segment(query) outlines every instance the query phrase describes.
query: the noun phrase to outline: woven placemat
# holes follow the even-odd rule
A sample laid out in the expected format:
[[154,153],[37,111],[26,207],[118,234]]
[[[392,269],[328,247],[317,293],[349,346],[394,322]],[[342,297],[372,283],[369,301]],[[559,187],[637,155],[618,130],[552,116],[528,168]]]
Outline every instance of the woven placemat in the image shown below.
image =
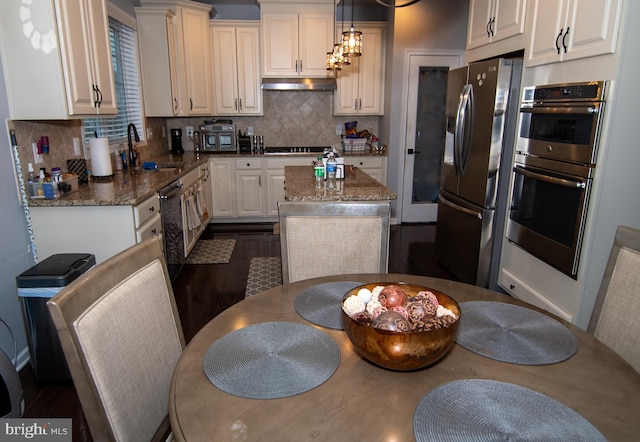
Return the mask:
[[568,328],[549,316],[527,308],[505,303],[485,301],[460,302],[461,316],[456,342],[467,349],[483,356],[500,361],[524,365],[542,365],[560,362],[569,358],[575,354],[578,348],[577,339]]
[[414,434],[417,442],[436,441],[525,441],[605,441],[604,436],[589,422],[573,410],[548,396],[530,389],[509,383],[480,379],[464,379],[443,384],[426,394],[419,403],[414,414]]
[[282,398],[299,394],[319,386],[332,376],[341,361],[339,347],[332,338],[316,328],[302,324],[290,322],[266,322],[248,326],[230,333],[215,342],[206,352],[203,363],[206,376],[215,386],[228,393],[245,398],[260,399]]
[[298,295],[294,301],[294,307],[297,313],[305,319],[317,325],[334,329],[343,329],[341,310],[341,300],[348,291],[363,284],[362,282],[334,282],[316,285],[305,290]]

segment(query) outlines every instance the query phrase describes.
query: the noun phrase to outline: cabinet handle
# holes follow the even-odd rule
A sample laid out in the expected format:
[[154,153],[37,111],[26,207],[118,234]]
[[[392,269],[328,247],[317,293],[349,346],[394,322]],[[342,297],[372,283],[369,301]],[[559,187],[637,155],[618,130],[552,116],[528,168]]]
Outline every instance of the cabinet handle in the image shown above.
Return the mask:
[[362,110],[362,101],[360,97],[358,100],[359,107],[358,105],[358,110]]
[[193,103],[192,98],[189,98],[190,108],[190,110],[193,110]]
[[302,60],[299,60],[299,72],[302,73],[303,69],[303,65]]
[[92,88],[94,95],[94,107],[98,107],[98,97],[97,86],[94,84],[92,84]]
[[149,209],[149,211],[154,212],[155,211],[155,207],[153,206],[152,205]]
[[487,23],[485,29],[488,39],[491,35],[490,32],[491,18]]
[[509,286],[511,290],[514,290],[515,289],[515,285],[514,284],[510,284]]
[[559,45],[559,41],[561,36],[563,35],[564,29],[562,28],[556,38],[555,42],[555,46],[557,50],[557,54],[560,54],[560,51],[561,49]]
[[564,35],[562,40],[562,44],[564,49],[564,52],[567,53],[568,51],[566,40],[567,36],[569,35],[570,27],[568,27]]
[[174,112],[177,112],[178,107],[178,103],[177,98],[174,97]]
[[242,100],[240,97],[239,102],[239,111],[242,111]]
[[495,21],[496,21],[495,17],[493,17],[491,23],[491,28],[490,26],[491,33],[491,37],[495,36],[494,35],[495,27]]
[[154,235],[158,234],[157,233],[157,231],[155,228],[151,230],[151,233]]
[[103,97],[102,93],[98,86],[96,84],[96,88],[98,95],[98,108],[102,106],[101,105]]
[[261,179],[261,175],[259,175],[259,187],[262,187]]

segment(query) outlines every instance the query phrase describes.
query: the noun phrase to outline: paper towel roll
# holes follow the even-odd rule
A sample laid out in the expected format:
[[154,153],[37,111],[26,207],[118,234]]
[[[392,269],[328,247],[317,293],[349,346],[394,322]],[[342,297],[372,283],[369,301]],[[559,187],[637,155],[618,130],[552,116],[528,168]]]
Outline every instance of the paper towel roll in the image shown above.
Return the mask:
[[98,138],[89,138],[89,144],[91,159],[91,172],[93,176],[102,177],[111,176],[113,175],[110,151],[109,148],[109,139],[106,137],[102,137]]

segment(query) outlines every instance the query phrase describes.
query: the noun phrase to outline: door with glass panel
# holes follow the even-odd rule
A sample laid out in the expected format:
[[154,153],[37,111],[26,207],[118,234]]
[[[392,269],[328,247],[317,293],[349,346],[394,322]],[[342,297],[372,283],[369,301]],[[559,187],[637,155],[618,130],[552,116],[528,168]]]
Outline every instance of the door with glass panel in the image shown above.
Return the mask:
[[413,55],[409,57],[409,65],[404,164],[404,183],[402,199],[402,222],[435,222],[437,218],[437,204],[440,182],[440,171],[446,143],[446,119],[445,112],[448,71],[461,65],[462,55]]

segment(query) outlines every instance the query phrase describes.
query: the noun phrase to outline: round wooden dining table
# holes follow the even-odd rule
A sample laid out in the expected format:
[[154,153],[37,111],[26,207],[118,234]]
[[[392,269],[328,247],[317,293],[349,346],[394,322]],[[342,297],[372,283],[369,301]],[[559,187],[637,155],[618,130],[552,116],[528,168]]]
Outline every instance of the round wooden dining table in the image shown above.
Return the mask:
[[[448,382],[467,379],[484,379],[514,384],[546,395],[578,413],[610,441],[637,440],[640,434],[640,374],[609,348],[581,329],[556,317],[577,338],[578,352],[560,362],[543,365],[525,365],[503,362],[477,354],[456,343],[445,357],[427,368],[409,372],[393,371],[376,366],[356,354],[344,331],[315,325],[300,316],[294,307],[294,301],[301,292],[316,285],[344,281],[363,282],[401,282],[429,287],[449,295],[459,303],[471,301],[494,301],[522,306],[552,315],[506,295],[479,287],[447,280],[406,274],[360,274],[316,278],[275,287],[241,301],[214,318],[192,339],[176,366],[170,389],[169,415],[174,438],[181,441],[359,441],[401,442],[414,440],[414,413],[422,398],[433,389]],[[310,325],[327,334],[336,342],[340,352],[339,365],[333,374],[322,384],[303,393],[276,399],[249,399],[224,392],[209,380],[203,367],[204,356],[212,344],[230,333],[248,326],[269,321],[284,321]]]

